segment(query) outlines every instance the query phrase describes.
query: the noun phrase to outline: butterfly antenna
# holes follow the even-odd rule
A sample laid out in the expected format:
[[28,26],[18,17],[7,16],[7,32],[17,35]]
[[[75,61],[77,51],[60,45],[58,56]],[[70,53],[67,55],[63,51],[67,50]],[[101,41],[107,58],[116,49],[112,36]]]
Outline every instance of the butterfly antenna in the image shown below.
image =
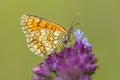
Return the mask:
[[79,23],[75,23],[74,25],[74,23],[79,16],[80,16],[80,13],[77,13],[72,22],[70,27],[69,32],[71,35],[73,32],[73,27],[77,25],[79,25]]

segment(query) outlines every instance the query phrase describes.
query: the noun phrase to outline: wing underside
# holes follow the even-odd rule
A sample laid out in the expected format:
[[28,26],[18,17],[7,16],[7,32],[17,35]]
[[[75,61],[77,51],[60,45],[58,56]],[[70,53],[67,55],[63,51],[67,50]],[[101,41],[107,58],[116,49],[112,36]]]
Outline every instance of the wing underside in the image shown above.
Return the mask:
[[25,34],[25,35],[27,38],[27,42],[29,49],[35,53],[35,54],[40,55],[48,55],[55,51],[58,46],[59,45],[63,44],[63,38],[64,40],[67,33],[67,31],[63,28],[58,25],[55,24],[39,17],[30,15],[23,15],[21,21],[22,29]]

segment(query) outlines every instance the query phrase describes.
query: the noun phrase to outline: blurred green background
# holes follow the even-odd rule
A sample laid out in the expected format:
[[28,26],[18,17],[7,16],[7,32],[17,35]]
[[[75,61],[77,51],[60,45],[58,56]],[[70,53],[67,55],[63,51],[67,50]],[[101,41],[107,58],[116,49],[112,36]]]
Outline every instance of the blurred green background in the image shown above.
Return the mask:
[[27,13],[39,16],[45,18],[63,26],[67,29],[68,29],[71,23],[77,12],[80,12],[80,18],[76,22],[80,22],[80,26],[79,26],[82,31],[84,31],[84,36],[88,37],[89,41],[89,42],[93,44],[93,53],[95,53],[97,58],[98,58],[98,65],[100,66],[95,75],[92,76],[94,80],[119,80],[120,78],[119,74],[120,70],[120,45],[119,47],[120,39],[120,0],[1,0],[0,3],[0,55],[0,80],[31,80],[32,72],[31,68],[39,64],[44,58],[34,55],[28,48],[26,44],[26,39],[21,28],[20,19],[21,21],[21,16],[26,13]]

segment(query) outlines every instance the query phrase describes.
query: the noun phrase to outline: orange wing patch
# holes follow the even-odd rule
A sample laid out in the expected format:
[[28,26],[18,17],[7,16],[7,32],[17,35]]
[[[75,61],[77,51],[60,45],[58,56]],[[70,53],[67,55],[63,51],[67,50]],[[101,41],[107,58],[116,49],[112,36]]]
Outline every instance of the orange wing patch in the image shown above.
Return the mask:
[[22,24],[28,25],[28,28],[32,30],[33,31],[44,29],[56,31],[63,32],[67,34],[67,31],[63,28],[62,27],[57,25],[42,18],[40,18],[36,16],[27,15],[23,15],[22,18]]

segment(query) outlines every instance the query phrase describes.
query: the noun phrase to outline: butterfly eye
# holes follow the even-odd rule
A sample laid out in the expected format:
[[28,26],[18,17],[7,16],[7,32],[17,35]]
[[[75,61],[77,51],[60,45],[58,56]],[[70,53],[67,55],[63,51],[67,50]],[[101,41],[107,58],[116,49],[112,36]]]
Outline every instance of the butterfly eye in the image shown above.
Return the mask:
[[70,36],[68,34],[63,40],[62,42],[65,44],[67,44],[69,42]]

